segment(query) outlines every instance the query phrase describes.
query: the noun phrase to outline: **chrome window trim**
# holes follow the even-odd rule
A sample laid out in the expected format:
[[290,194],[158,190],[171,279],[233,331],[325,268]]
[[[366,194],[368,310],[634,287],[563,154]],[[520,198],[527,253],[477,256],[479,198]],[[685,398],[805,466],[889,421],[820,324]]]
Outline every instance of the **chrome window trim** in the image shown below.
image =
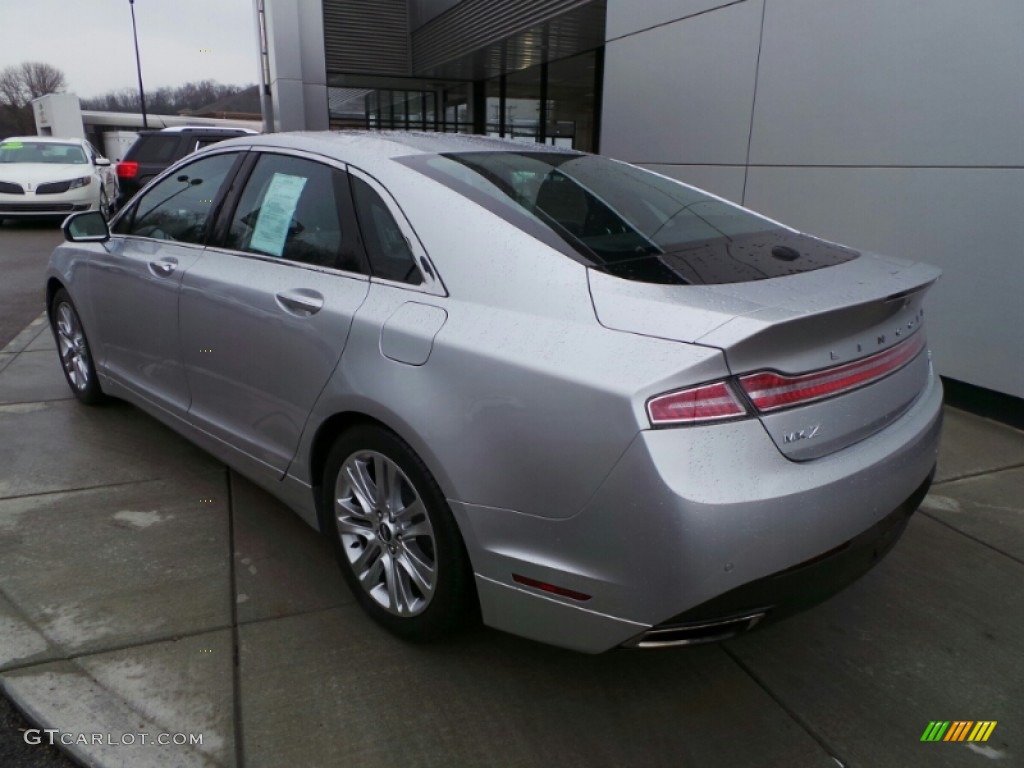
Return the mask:
[[[362,273],[315,265],[215,246],[150,238],[132,234],[111,233],[111,238],[193,247],[245,258],[251,258],[272,263],[285,264],[326,274],[359,279],[438,297],[448,297],[448,292],[433,261],[429,257],[423,244],[398,203],[386,188],[376,178],[359,168],[334,157],[306,150],[279,146],[235,145],[224,147],[217,143],[196,153],[190,154],[152,179],[134,196],[140,198],[150,188],[186,165],[219,154],[252,152],[291,156],[321,163],[355,176],[369,185],[379,194],[405,236],[417,261],[428,265],[431,274],[420,267],[424,282],[418,285],[381,278]],[[110,222],[111,230],[123,216],[138,204],[134,202],[121,210]]]
[[[418,235],[408,220],[400,206],[384,185],[371,175],[355,166],[346,163],[346,168],[349,173],[369,185],[382,199],[404,235],[412,251],[424,281],[418,285],[378,277],[370,275],[370,282],[446,298],[449,294],[434,263],[430,258]],[[428,269],[423,268],[424,263]]]
[[366,282],[370,280],[370,276],[361,272],[355,272],[334,268],[308,264],[280,257],[275,257],[216,246],[204,246],[204,250],[217,253],[269,263],[293,267],[321,273],[332,276],[356,279]]
[[[280,257],[274,257],[262,254],[216,246],[205,246],[210,251],[254,259],[270,263],[285,264],[330,275],[369,280],[370,276],[366,273],[308,264]],[[248,151],[255,153],[263,153],[290,156],[326,165],[343,172],[348,173],[345,163],[335,158],[306,150],[272,146],[250,146]]]
[[119,241],[142,242],[147,242],[189,248],[196,248],[202,250],[206,250],[207,246],[200,244],[185,241],[171,240],[152,238],[136,235],[128,235],[111,232],[110,236],[110,240],[118,239]]

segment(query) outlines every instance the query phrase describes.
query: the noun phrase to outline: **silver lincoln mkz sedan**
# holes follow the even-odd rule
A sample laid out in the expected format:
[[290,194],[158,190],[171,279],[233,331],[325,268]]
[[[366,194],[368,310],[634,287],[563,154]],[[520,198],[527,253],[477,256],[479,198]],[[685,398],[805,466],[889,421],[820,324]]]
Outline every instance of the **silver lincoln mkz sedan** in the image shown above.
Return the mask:
[[108,395],[133,402],[267,489],[332,539],[343,574],[364,609],[391,631],[417,640],[439,637],[479,610],[486,625],[580,651],[680,645],[726,637],[820,601],[864,573],[895,543],[930,484],[940,435],[941,390],[926,347],[922,300],[940,272],[929,266],[861,252],[806,235],[674,180],[606,158],[543,146],[443,134],[308,133],[241,137],[189,156],[142,190],[109,226],[95,212],[71,216],[48,269],[47,306],[68,382],[78,399],[92,405]]

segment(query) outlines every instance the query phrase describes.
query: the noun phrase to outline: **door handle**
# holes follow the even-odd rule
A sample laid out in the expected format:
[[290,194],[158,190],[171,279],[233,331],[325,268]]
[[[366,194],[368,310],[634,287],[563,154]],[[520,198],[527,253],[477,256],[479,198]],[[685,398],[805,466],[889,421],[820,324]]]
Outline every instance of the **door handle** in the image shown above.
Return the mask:
[[277,302],[287,311],[302,316],[308,316],[316,313],[322,308],[324,303],[323,296],[316,292],[308,289],[297,289],[276,293]]
[[166,277],[171,275],[175,270],[178,263],[174,260],[163,259],[157,261],[149,262],[149,269],[156,275],[162,277]]

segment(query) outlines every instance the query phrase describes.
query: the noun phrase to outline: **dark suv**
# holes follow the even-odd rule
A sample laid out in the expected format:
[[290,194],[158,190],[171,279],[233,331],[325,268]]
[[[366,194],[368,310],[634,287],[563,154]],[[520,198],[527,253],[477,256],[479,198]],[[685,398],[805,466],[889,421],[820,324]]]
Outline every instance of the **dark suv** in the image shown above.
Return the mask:
[[116,168],[120,187],[118,199],[118,209],[124,204],[140,189],[154,177],[181,158],[205,146],[230,138],[256,133],[256,131],[240,128],[226,128],[206,126],[184,126],[141,133]]

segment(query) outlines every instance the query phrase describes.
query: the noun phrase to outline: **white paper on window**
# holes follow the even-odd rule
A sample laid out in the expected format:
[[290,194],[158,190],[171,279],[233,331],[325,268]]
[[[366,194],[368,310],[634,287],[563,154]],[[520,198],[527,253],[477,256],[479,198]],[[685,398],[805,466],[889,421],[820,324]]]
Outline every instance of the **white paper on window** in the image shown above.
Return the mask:
[[275,172],[267,189],[250,242],[251,249],[279,257],[282,255],[293,216],[307,179],[303,177]]

